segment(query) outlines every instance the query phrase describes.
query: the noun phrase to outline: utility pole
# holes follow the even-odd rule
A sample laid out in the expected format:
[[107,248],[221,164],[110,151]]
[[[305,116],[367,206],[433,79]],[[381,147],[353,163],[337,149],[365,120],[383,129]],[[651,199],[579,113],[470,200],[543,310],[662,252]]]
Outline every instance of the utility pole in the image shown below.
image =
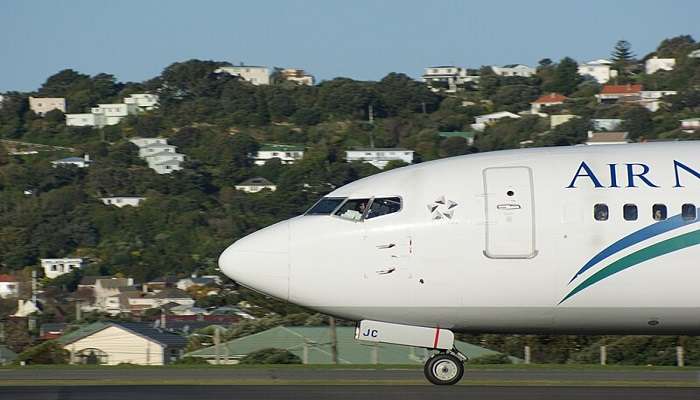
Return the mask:
[[76,306],[75,313],[76,317],[75,318],[76,322],[80,322],[82,320],[81,307],[81,300],[77,299],[79,300],[76,300],[75,305]]
[[214,342],[216,354],[215,357],[215,365],[219,365],[221,360],[220,347],[220,332],[218,328],[214,328]]
[[338,357],[337,340],[336,323],[335,318],[331,316],[329,319],[330,336],[331,344],[331,356],[332,360],[331,360],[333,364],[338,364]]

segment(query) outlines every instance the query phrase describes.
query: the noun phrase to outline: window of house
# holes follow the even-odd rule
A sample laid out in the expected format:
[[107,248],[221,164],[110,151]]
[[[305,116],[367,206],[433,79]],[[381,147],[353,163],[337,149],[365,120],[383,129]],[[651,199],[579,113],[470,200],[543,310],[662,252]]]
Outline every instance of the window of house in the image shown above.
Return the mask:
[[654,204],[652,207],[652,214],[653,218],[655,221],[659,221],[667,219],[667,207],[663,204]]
[[607,221],[609,217],[609,209],[607,205],[605,204],[596,204],[594,207],[594,219],[598,221]]
[[401,199],[398,197],[392,197],[388,198],[374,198],[367,213],[366,219],[370,219],[397,212],[401,210]]
[[683,204],[682,207],[682,216],[683,220],[689,221],[694,220],[697,218],[697,209],[694,204]]
[[346,201],[335,213],[335,215],[341,218],[354,221],[361,221],[367,209],[369,203],[369,199],[365,198],[363,199],[351,199]]
[[51,271],[57,271],[57,266],[55,265],[51,265],[50,270]]
[[632,204],[625,204],[623,207],[623,216],[626,221],[633,221],[638,219],[638,209],[636,205]]

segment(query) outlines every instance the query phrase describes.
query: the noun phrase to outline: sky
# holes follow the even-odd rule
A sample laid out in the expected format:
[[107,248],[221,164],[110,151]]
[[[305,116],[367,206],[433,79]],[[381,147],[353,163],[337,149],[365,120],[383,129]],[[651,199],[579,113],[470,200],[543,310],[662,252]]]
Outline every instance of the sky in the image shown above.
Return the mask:
[[475,68],[485,65],[522,63],[534,66],[543,58],[557,60],[569,56],[581,62],[608,57],[616,41],[624,39],[630,42],[635,53],[640,57],[654,50],[662,39],[688,33],[700,41],[700,0],[539,0],[535,1],[439,0],[299,0],[295,1],[175,0],[0,0],[0,91],[36,91],[50,75],[67,68],[92,75],[103,72],[115,75],[119,81],[142,81],[158,75],[171,63],[195,58],[253,65],[303,68],[321,81],[340,76],[361,80],[378,80],[390,72],[402,72],[418,79],[426,66],[447,64]]

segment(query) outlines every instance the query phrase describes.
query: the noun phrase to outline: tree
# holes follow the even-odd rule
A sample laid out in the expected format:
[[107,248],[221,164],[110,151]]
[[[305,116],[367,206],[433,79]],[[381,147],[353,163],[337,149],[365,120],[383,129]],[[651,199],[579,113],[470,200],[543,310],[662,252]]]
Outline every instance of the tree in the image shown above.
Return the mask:
[[469,147],[466,139],[462,137],[455,136],[453,137],[449,137],[442,141],[440,145],[440,157],[449,157],[467,154],[470,153]]
[[625,78],[628,77],[630,68],[632,65],[633,60],[635,56],[631,49],[631,45],[628,41],[624,40],[619,40],[616,44],[611,54],[612,59],[614,67],[618,70],[618,73],[621,78]]
[[69,352],[63,348],[60,344],[54,341],[48,341],[27,349],[19,354],[15,362],[19,363],[23,361],[28,364],[67,364],[69,359]]
[[622,129],[628,132],[630,139],[637,139],[653,132],[654,125],[653,123],[651,111],[641,106],[634,106],[625,111],[622,115],[623,122]]
[[582,77],[578,73],[578,64],[571,58],[565,56],[556,66],[553,72],[550,76],[550,81],[542,85],[545,92],[554,92],[568,95],[574,92],[578,85],[582,81]]
[[301,364],[301,360],[299,357],[285,349],[265,348],[251,353],[242,358],[239,364]]

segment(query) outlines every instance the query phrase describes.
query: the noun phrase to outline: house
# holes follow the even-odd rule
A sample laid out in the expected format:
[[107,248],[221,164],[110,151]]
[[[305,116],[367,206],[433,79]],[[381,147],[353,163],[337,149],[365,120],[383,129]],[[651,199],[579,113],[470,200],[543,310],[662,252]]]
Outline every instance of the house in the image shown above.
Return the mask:
[[152,280],[143,284],[143,292],[151,292],[156,293],[166,289],[176,287],[178,280],[176,277],[170,276],[165,277],[160,277]]
[[508,118],[517,119],[522,118],[518,115],[507,111],[498,112],[477,116],[475,118],[475,123],[471,125],[472,129],[479,131],[483,131],[486,126],[494,123],[503,118]]
[[177,334],[153,327],[149,324],[143,323],[109,322],[95,322],[63,336],[56,341],[70,352],[70,363],[75,364],[92,364],[115,365],[126,363],[140,365],[163,365],[172,363],[181,358],[187,342],[185,338]]
[[[305,326],[278,326],[262,332],[232,340],[216,346],[211,346],[188,353],[184,356],[203,359],[211,363],[235,364],[246,355],[262,349],[273,347],[287,350],[299,357],[304,364],[332,364],[330,329],[324,326],[309,327]],[[380,343],[369,345],[355,340],[355,327],[340,327],[336,328],[338,362],[342,364],[421,364],[432,354],[426,349],[399,345]],[[470,359],[488,355],[497,355],[501,353],[461,341],[455,340],[455,347]],[[519,358],[509,357],[514,363],[523,362]]]
[[240,190],[249,193],[256,193],[266,189],[272,191],[276,190],[277,186],[268,180],[264,178],[260,177],[256,177],[247,180],[235,186],[235,190]]
[[653,74],[659,70],[670,71],[674,69],[676,62],[676,58],[659,58],[655,55],[654,57],[647,59],[645,63],[645,70],[646,74]]
[[618,71],[613,69],[612,68],[612,62],[605,59],[597,59],[584,64],[579,65],[578,70],[578,75],[592,79],[601,84],[605,84],[612,79],[618,76]]
[[17,301],[18,305],[16,310],[12,317],[17,317],[24,318],[34,314],[42,314],[40,302],[34,302],[36,301],[19,299]]
[[100,115],[104,116],[104,125],[109,125],[109,126],[118,124],[122,119],[129,115],[137,114],[139,108],[134,104],[115,103],[113,104],[98,104],[98,106],[91,109],[91,113],[95,115]]
[[89,155],[85,154],[82,158],[78,157],[70,157],[50,162],[53,164],[54,168],[60,166],[76,166],[79,168],[84,168],[89,167],[91,161]]
[[502,67],[496,66],[491,66],[492,71],[497,75],[502,76],[509,76],[530,77],[536,74],[536,69],[522,64],[510,64]]
[[136,93],[124,98],[124,103],[128,105],[135,105],[141,111],[147,111],[157,109],[159,101],[159,96],[154,94],[144,93]]
[[699,129],[700,129],[700,118],[688,118],[690,119],[686,119],[680,120],[681,124],[681,128],[684,132],[688,133],[691,133]]
[[315,82],[314,81],[314,77],[311,75],[306,73],[303,69],[293,68],[285,68],[280,71],[280,76],[284,79],[288,81],[295,82],[302,85],[313,86]]
[[93,306],[97,310],[112,314],[119,314],[120,310],[119,295],[121,293],[120,289],[129,287],[134,284],[132,278],[125,278],[112,277],[108,278],[101,278],[96,280],[94,290],[94,296],[95,300]]
[[560,114],[556,115],[550,115],[550,129],[554,129],[557,126],[565,123],[573,119],[578,117],[577,115],[569,114]]
[[541,96],[537,99],[531,103],[531,114],[539,114],[542,108],[551,106],[563,104],[567,99],[567,97],[557,93],[550,93]]
[[49,279],[53,279],[64,274],[69,273],[75,270],[80,269],[84,266],[84,262],[82,258],[46,258],[41,260],[41,265],[44,271],[44,275]]
[[193,274],[192,276],[178,280],[176,284],[176,287],[181,290],[186,290],[193,286],[213,286],[220,285],[222,282],[221,277],[217,275],[207,275],[199,277]]
[[161,143],[152,143],[145,145],[139,147],[139,157],[143,158],[155,154],[163,152],[170,153],[176,153],[176,146],[165,143]]
[[147,161],[149,167],[159,174],[168,174],[182,169],[181,165],[184,160],[184,155],[176,152],[176,146],[167,144],[167,139],[163,138],[134,138],[129,141],[139,147],[139,156],[143,159]]
[[99,114],[85,113],[79,113],[75,114],[65,114],[66,121],[66,125],[69,126],[83,127],[86,126],[102,127],[106,125],[106,121],[104,115]]
[[584,143],[587,145],[593,145],[616,144],[624,144],[629,143],[628,136],[628,132],[598,132],[588,131],[588,140]]
[[6,274],[0,274],[0,298],[4,299],[9,298],[17,297],[19,294],[19,283],[18,279],[14,276]]
[[173,288],[169,288],[156,292],[152,293],[129,290],[125,291],[120,291],[119,298],[119,307],[121,312],[128,313],[139,314],[148,309],[159,308],[169,303],[173,303],[184,306],[193,307],[195,302],[187,293],[182,290]]
[[643,87],[639,84],[627,84],[625,85],[604,85],[600,93],[596,95],[599,103],[605,103],[609,104],[618,102],[619,101],[641,101]]
[[110,205],[115,206],[121,208],[127,206],[138,207],[141,203],[147,199],[143,197],[119,196],[121,197],[104,197],[99,199],[106,205]]
[[381,169],[385,168],[390,161],[401,161],[410,164],[413,162],[414,152],[415,151],[401,148],[356,148],[346,151],[346,161],[350,162],[357,161],[368,163],[376,167]]
[[700,58],[700,49],[697,49],[692,51],[688,54],[689,59],[690,58]]
[[280,144],[263,144],[254,157],[254,163],[257,165],[264,165],[269,159],[277,158],[281,160],[282,164],[291,164],[303,158],[304,150],[303,146]]
[[591,119],[591,123],[592,125],[593,131],[614,131],[618,129],[624,121],[623,119]]
[[641,98],[639,103],[650,111],[654,112],[658,111],[660,107],[663,102],[663,97],[667,96],[676,95],[678,91],[664,90],[657,91],[641,91]]
[[29,102],[30,110],[39,116],[43,116],[50,111],[54,110],[58,110],[65,113],[66,109],[66,103],[65,98],[51,98],[29,97]]
[[475,132],[469,131],[470,132],[455,131],[453,132],[438,132],[438,136],[444,138],[456,137],[460,137],[464,138],[469,146],[473,145],[475,137]]
[[155,138],[134,138],[130,139],[130,142],[134,144],[139,148],[153,144],[163,144],[167,145],[167,138],[157,137]]
[[238,77],[255,85],[270,85],[270,72],[268,68],[263,66],[247,66],[242,64],[238,66],[232,66],[220,67],[213,72],[218,74],[225,73]]

